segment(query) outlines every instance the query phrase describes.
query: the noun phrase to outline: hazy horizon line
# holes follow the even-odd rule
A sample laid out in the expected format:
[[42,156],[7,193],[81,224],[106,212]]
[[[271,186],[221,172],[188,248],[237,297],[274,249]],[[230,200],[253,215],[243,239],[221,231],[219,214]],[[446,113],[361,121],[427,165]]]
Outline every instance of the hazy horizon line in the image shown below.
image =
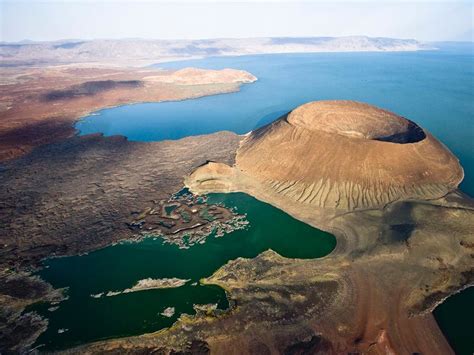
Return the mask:
[[322,38],[355,38],[359,37],[373,39],[378,39],[413,40],[422,43],[438,43],[442,42],[459,43],[474,43],[474,39],[470,40],[431,40],[427,41],[414,38],[408,38],[380,36],[358,35],[331,36],[327,35],[303,36],[281,36],[275,35],[277,36],[233,37],[213,37],[191,38],[169,38],[149,37],[151,38],[143,37],[122,37],[118,38],[108,37],[84,38],[63,38],[51,40],[32,40],[27,38],[16,41],[6,41],[0,40],[0,44],[26,44],[30,43],[32,44],[49,43],[73,41],[82,41],[86,42],[99,41],[124,41],[128,40],[149,41],[164,41],[168,42],[175,41],[189,41],[212,40],[238,40],[253,39],[276,38],[295,38],[299,39]]

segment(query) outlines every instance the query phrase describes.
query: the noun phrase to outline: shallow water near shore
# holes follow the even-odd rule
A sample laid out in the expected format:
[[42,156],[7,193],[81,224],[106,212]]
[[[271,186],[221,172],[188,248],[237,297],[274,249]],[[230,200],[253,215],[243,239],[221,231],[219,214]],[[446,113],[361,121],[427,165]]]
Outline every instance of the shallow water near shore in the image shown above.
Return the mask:
[[[315,258],[325,256],[333,250],[336,244],[335,237],[297,220],[268,204],[259,201],[243,193],[209,195],[208,204],[222,203],[226,206],[236,208],[239,214],[246,214],[249,225],[247,229],[235,231],[218,238],[211,235],[204,244],[197,244],[188,249],[179,249],[176,245],[164,244],[160,238],[148,238],[140,242],[119,244],[81,256],[50,259],[45,262],[46,267],[38,274],[55,287],[69,287],[67,294],[69,298],[57,305],[41,304],[29,308],[49,319],[48,330],[40,336],[35,345],[45,344],[40,349],[59,349],[101,339],[148,333],[171,326],[182,313],[194,314],[193,304],[217,304],[217,309],[227,309],[228,303],[224,290],[216,286],[199,284],[200,279],[209,276],[228,261],[241,257],[252,258],[266,250],[271,249],[286,257],[299,258]],[[181,287],[131,292],[106,297],[107,292],[124,290],[147,278],[157,279],[176,278],[188,281]],[[174,313],[170,318],[163,314],[168,307],[174,307]]]

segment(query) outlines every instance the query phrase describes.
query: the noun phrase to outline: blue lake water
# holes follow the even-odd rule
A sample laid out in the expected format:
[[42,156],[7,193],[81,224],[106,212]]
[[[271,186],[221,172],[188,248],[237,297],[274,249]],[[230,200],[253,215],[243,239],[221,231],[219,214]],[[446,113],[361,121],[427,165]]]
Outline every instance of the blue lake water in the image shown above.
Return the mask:
[[405,53],[332,53],[263,55],[232,57],[219,57],[160,64],[156,67],[176,69],[191,66],[216,69],[227,68],[245,69],[259,78],[256,83],[244,85],[239,93],[225,94],[178,102],[151,103],[130,105],[100,111],[98,115],[89,116],[77,123],[76,127],[82,135],[101,131],[106,135],[125,134],[130,140],[149,141],[172,139],[224,130],[244,133],[268,123],[301,104],[313,100],[336,99],[346,99],[362,101],[393,111],[415,121],[435,135],[459,157],[466,173],[466,178],[462,185],[463,190],[474,196],[474,66],[473,45],[455,46],[451,44],[442,50]]

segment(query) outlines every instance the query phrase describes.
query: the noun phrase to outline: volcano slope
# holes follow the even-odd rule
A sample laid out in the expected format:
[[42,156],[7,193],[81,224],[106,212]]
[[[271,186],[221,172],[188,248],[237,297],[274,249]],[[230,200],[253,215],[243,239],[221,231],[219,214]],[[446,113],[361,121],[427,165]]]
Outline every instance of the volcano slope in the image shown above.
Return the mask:
[[242,191],[263,200],[316,227],[333,233],[338,241],[336,249],[325,258],[310,260],[287,259],[270,250],[253,259],[240,258],[228,263],[202,282],[219,285],[227,291],[232,307],[222,315],[204,311],[194,316],[182,315],[172,328],[152,334],[93,343],[69,351],[123,353],[130,352],[259,354],[366,353],[370,354],[409,353],[446,354],[453,353],[430,312],[449,295],[473,284],[474,276],[474,202],[456,189],[464,175],[457,159],[435,138],[414,123],[389,112],[364,104],[346,101],[327,101],[306,104],[278,120],[245,136],[241,142],[233,165],[210,161],[185,178],[186,185],[196,193]]

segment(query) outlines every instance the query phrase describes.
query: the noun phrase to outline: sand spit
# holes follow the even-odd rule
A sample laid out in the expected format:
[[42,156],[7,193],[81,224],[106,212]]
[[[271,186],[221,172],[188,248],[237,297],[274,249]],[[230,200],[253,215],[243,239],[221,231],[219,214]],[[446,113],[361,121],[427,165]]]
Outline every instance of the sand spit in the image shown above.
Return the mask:
[[234,83],[251,83],[257,80],[257,78],[251,74],[245,71],[226,68],[227,69],[217,70],[203,69],[190,67],[174,71],[170,75],[167,71],[161,75],[147,76],[143,78],[144,81],[153,82],[170,83],[180,85],[198,85],[213,84],[225,82]]
[[183,286],[191,279],[168,278],[156,279],[151,278],[147,278],[138,281],[133,287],[129,288],[119,291],[111,291],[95,294],[89,295],[93,298],[101,298],[103,295],[108,297],[123,294],[135,292],[151,290],[156,289],[160,289],[175,288]]

